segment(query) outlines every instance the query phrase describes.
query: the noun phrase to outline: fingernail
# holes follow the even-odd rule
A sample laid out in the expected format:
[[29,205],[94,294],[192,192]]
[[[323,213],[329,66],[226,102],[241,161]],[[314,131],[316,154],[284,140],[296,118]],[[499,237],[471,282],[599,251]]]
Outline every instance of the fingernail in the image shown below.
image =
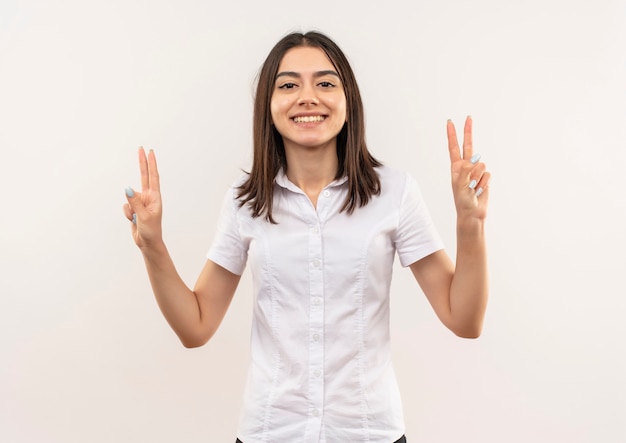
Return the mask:
[[474,178],[469,184],[469,188],[472,189],[476,188],[477,182]]
[[125,190],[127,197],[132,198],[135,194],[132,188],[131,187],[127,187]]
[[136,214],[133,214],[132,223],[136,225]]
[[481,156],[482,155],[478,154],[479,153],[475,154],[471,157],[470,162],[473,164],[477,163],[480,160]]
[[477,189],[475,194],[477,198],[478,197],[483,193],[483,188],[481,187]]

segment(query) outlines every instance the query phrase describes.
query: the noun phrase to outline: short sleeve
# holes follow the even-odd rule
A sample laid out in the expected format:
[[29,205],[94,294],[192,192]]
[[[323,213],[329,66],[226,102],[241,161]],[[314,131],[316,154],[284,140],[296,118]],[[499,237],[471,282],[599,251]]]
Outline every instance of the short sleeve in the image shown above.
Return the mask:
[[216,233],[212,244],[207,254],[207,258],[231,272],[238,275],[242,274],[245,268],[247,260],[247,248],[240,235],[238,215],[240,208],[235,195],[237,189],[233,186],[226,193],[223,202]]
[[398,225],[395,240],[396,249],[401,265],[405,267],[439,250],[443,249],[444,245],[433,223],[429,212],[422,197],[418,184],[408,173],[400,205]]

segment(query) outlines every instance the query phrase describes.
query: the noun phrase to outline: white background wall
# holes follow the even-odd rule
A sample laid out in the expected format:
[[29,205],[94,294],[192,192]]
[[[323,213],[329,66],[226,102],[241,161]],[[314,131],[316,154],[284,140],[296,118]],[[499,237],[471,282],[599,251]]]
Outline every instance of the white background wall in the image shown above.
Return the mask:
[[156,150],[160,165],[165,209],[164,228],[167,243],[183,278],[192,286],[211,241],[225,188],[250,164],[251,108],[254,76],[272,45],[288,31],[318,29],[334,38],[351,59],[365,99],[370,149],[388,164],[409,170],[419,181],[439,229],[454,255],[454,214],[449,182],[444,121],[451,117],[459,126],[467,113],[474,116],[476,148],[494,174],[488,227],[492,290],[483,336],[475,342],[455,338],[440,325],[407,269],[396,269],[392,306],[395,364],[403,393],[409,442],[530,442],[605,443],[626,441],[626,367],[625,200],[624,196],[626,72],[626,2],[566,0],[409,2],[405,0],[316,2],[256,1],[32,1],[2,0],[0,12],[0,442],[233,442],[247,362],[250,319],[250,283],[247,273],[221,328],[208,346],[186,351],[165,323],[153,299],[141,259],[121,210],[126,185],[139,186],[136,150],[140,144]]

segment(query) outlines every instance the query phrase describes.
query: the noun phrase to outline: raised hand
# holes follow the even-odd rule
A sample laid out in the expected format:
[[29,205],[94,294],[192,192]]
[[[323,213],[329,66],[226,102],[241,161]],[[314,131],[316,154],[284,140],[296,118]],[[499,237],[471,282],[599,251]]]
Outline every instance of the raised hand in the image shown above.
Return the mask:
[[448,145],[451,164],[451,175],[454,200],[458,218],[474,218],[482,220],[486,219],[488,201],[490,173],[486,171],[486,165],[480,161],[480,155],[473,153],[472,134],[472,119],[468,116],[465,120],[462,153],[459,145],[454,125],[450,119],[447,123],[447,131]]
[[131,222],[132,235],[138,247],[143,248],[157,243],[162,241],[161,221],[162,217],[162,203],[161,199],[159,177],[156,160],[154,152],[151,149],[147,155],[144,149],[140,148],[138,153],[141,178],[141,192],[136,192],[130,187],[126,189],[126,195],[128,202],[123,206],[124,214]]

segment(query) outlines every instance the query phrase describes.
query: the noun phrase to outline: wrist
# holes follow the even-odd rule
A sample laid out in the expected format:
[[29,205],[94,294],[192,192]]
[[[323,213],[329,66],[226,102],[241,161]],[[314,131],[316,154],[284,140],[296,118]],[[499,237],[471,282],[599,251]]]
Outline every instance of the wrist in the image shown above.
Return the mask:
[[167,253],[167,248],[162,238],[158,238],[160,239],[148,242],[144,242],[139,248],[142,253],[146,259],[153,259]]
[[485,221],[484,219],[468,216],[464,217],[459,215],[457,218],[457,234],[480,234],[484,233]]

